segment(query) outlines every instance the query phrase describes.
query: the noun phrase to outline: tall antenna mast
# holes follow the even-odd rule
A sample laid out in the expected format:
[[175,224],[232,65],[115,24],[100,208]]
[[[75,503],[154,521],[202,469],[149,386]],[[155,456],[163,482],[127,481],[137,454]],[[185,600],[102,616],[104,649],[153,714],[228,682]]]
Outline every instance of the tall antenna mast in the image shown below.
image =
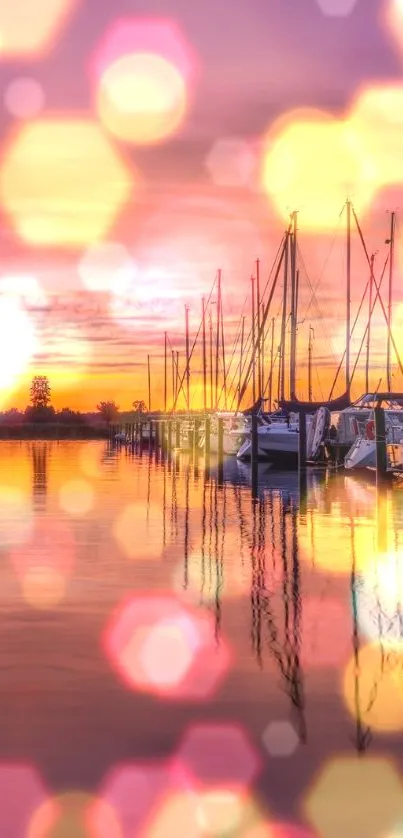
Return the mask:
[[309,329],[308,356],[308,399],[311,403],[313,397],[312,392],[312,364],[313,344],[312,337],[314,337],[314,329],[310,324]]
[[372,313],[373,301],[373,282],[375,254],[371,254],[370,267],[369,292],[369,305],[368,326],[367,331],[366,354],[366,365],[365,369],[366,373],[366,383],[365,385],[367,394],[369,391],[369,377],[370,355],[371,326]]
[[295,210],[292,214],[293,227],[291,241],[291,330],[290,353],[290,399],[296,399],[296,339],[297,319],[298,279],[296,263],[297,259],[297,213]]
[[283,299],[282,310],[281,336],[280,341],[280,353],[279,376],[279,399],[284,400],[285,398],[285,355],[286,333],[287,311],[287,297],[288,275],[289,238],[287,234],[285,245],[284,272]]
[[349,398],[350,394],[350,352],[351,330],[351,246],[351,203],[349,198],[346,203],[347,215],[347,244],[346,267],[346,363],[345,367],[346,383],[346,392]]
[[207,372],[206,345],[206,324],[205,320],[206,314],[205,303],[205,299],[203,296],[202,301],[202,336],[203,358],[203,404],[204,412],[206,412],[207,406]]
[[148,407],[150,413],[151,411],[151,380],[150,359],[150,355],[147,356],[148,376]]
[[211,309],[210,308],[209,317],[209,344],[210,366],[210,409],[213,410],[213,330]]
[[189,350],[189,306],[185,304],[185,313],[186,335],[186,396],[187,410],[189,413],[190,405],[190,372],[189,365],[190,367]]
[[273,317],[271,321],[271,338],[270,361],[270,368],[269,391],[269,410],[272,411],[272,404],[273,382],[273,377],[274,371],[273,367],[274,361],[274,334],[275,318]]
[[257,352],[258,356],[258,398],[261,399],[263,386],[261,364],[262,366],[262,349],[260,333],[261,315],[260,285],[260,262],[258,258],[256,261],[256,296],[257,318],[258,340],[258,348]]
[[167,333],[165,330],[164,335],[164,412],[167,413]]
[[251,304],[252,306],[251,310],[252,322],[252,384],[252,391],[253,405],[256,401],[256,370],[255,347],[255,278],[251,275],[252,300]]
[[218,389],[219,367],[219,359],[220,337],[221,315],[221,270],[218,270],[217,289],[217,315],[216,322],[217,326],[216,339],[216,347],[215,370],[215,409],[218,410]]
[[388,300],[387,321],[388,325],[387,348],[387,387],[390,392],[392,388],[391,363],[391,331],[392,309],[393,285],[394,255],[395,223],[396,214],[392,211],[391,215],[390,238],[386,241],[389,245],[389,272],[388,295]]

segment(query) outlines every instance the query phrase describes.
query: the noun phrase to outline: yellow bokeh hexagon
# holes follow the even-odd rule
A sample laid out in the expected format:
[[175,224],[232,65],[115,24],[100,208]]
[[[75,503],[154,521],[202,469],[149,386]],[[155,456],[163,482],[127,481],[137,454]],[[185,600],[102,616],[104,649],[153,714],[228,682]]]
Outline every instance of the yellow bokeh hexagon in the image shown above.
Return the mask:
[[360,144],[366,156],[371,158],[377,188],[403,183],[403,164],[401,151],[403,139],[403,84],[399,82],[390,84],[380,84],[373,86],[364,86],[359,92],[353,104],[349,121],[353,130],[360,138]]
[[80,0],[11,0],[0,0],[0,61],[2,58],[35,57],[40,58],[51,49],[66,23],[79,4]]
[[403,653],[400,648],[382,647],[379,643],[375,642],[362,647],[359,652],[358,665],[353,654],[345,670],[343,680],[343,694],[346,705],[352,717],[359,720],[365,725],[376,731],[384,733],[395,733],[403,730]]
[[358,212],[367,209],[371,202],[375,186],[372,160],[366,157],[360,145],[358,136],[349,121],[337,120],[325,112],[301,109],[291,112],[280,118],[271,129],[264,144],[261,178],[263,190],[270,197],[279,216],[286,219],[294,209],[302,211],[305,227],[317,230],[335,229],[339,212],[347,198],[351,197]]
[[50,117],[27,124],[17,133],[3,156],[0,172],[0,198],[17,234],[26,244],[47,246],[82,246],[99,240],[107,234],[118,213],[129,199],[136,181],[135,173],[131,171],[109,142],[96,122],[85,118],[70,119]]
[[322,838],[380,838],[390,832],[403,817],[403,786],[395,766],[391,760],[383,757],[366,757],[353,756],[337,757],[329,762],[322,770],[305,798],[304,805],[304,814]]

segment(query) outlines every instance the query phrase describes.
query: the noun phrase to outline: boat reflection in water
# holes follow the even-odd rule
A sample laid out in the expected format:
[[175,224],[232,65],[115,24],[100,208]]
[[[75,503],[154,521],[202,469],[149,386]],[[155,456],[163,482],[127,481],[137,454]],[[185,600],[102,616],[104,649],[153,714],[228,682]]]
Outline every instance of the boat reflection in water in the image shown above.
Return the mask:
[[[0,706],[8,731],[0,773],[0,829],[5,835],[14,815],[6,808],[10,773],[21,760],[21,699],[30,684],[30,703],[24,712],[24,765],[46,779],[52,797],[63,790],[94,796],[111,809],[123,835],[128,822],[133,836],[205,834],[192,829],[191,788],[205,815],[206,795],[220,794],[220,817],[251,817],[256,835],[270,822],[298,825],[310,835],[387,836],[400,821],[403,805],[396,764],[403,725],[401,666],[403,659],[403,495],[399,483],[382,490],[353,476],[309,470],[303,497],[298,474],[259,467],[256,497],[251,492],[251,468],[232,458],[210,470],[190,456],[79,442],[50,444],[46,468],[46,507],[36,511],[30,491],[44,471],[28,444],[5,442],[0,448],[3,472],[12,475],[13,503],[3,503],[0,520],[3,639],[0,645],[0,669],[4,674]],[[40,515],[40,528],[17,531],[12,525],[21,498],[31,515]],[[48,573],[36,572],[43,559],[34,532],[47,542]],[[18,796],[27,810],[27,823],[33,815],[23,785]],[[40,588],[58,581],[57,598]],[[27,567],[36,587],[23,583]],[[150,800],[140,793],[148,784]],[[58,550],[50,549],[56,533]],[[187,832],[179,831],[184,818]]]

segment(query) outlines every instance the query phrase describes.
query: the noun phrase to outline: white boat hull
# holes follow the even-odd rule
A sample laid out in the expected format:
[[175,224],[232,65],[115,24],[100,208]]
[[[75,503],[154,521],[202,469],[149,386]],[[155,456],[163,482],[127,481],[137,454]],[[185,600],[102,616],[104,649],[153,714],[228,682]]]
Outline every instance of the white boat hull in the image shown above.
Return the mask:
[[347,470],[372,467],[376,467],[376,446],[375,441],[367,439],[363,437],[358,437],[353,444],[344,459],[344,465]]
[[[257,454],[259,459],[264,459],[274,463],[285,464],[289,462],[298,463],[299,441],[299,436],[297,428],[288,427],[287,424],[274,423],[270,425],[257,427]],[[251,460],[252,448],[251,434],[248,435],[238,451],[237,458],[241,460]]]

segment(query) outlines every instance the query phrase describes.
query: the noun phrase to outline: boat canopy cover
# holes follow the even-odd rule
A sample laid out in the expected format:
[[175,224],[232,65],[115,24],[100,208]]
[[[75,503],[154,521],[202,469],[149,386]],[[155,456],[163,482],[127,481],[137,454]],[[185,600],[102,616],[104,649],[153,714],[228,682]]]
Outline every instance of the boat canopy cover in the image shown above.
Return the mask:
[[363,395],[352,404],[351,407],[359,407],[372,409],[377,406],[380,407],[382,406],[389,409],[399,409],[403,408],[403,393],[395,392],[377,392],[375,393],[368,393]]
[[314,402],[294,400],[280,400],[279,405],[282,409],[288,412],[297,412],[312,413],[317,411],[321,407],[325,407],[330,411],[341,411],[351,406],[351,400],[350,396],[347,392],[339,397],[332,400]]

